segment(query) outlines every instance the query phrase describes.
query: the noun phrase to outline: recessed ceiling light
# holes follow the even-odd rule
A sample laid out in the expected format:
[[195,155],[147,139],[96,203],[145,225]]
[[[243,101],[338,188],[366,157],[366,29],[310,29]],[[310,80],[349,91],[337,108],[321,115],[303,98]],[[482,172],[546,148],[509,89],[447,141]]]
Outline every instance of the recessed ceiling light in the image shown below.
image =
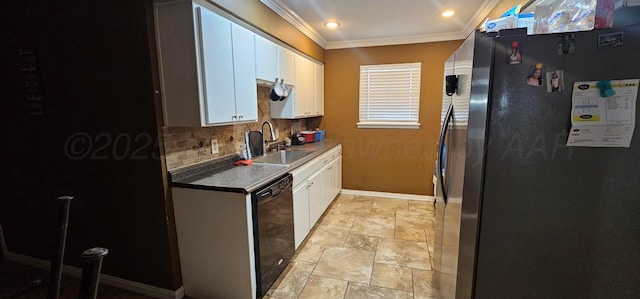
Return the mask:
[[449,17],[453,16],[455,12],[451,10],[447,10],[447,11],[442,12],[442,16],[445,17]]
[[334,29],[340,26],[340,23],[333,21],[331,22],[329,22],[325,23],[325,26],[330,29]]

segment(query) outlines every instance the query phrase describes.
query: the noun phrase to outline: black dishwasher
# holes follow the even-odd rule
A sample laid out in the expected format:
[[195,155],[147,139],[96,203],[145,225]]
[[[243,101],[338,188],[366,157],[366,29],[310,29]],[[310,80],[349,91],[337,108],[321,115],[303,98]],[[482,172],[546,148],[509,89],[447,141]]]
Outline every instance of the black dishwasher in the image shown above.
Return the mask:
[[293,208],[292,179],[291,174],[286,174],[252,193],[253,222],[256,266],[257,292],[258,298],[265,294],[288,264],[294,253],[294,231]]

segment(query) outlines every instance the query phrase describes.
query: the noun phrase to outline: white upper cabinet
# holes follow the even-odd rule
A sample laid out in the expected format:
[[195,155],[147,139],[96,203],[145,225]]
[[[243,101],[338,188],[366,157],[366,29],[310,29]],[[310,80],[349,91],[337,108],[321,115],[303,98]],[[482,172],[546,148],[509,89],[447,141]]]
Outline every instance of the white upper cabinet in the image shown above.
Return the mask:
[[235,114],[235,90],[233,72],[234,70],[231,31],[231,22],[228,20],[202,7],[195,7],[197,36],[196,41],[196,50],[201,61],[201,69],[200,73],[202,84],[200,87],[204,95],[201,100],[206,108],[205,121],[203,125],[207,125],[215,123],[222,123],[230,121]]
[[256,77],[257,79],[272,82],[274,82],[276,78],[280,79],[284,79],[284,83],[288,85],[295,85],[295,53],[265,38],[255,34]]
[[162,90],[164,121],[165,126],[208,126],[253,121],[257,121],[257,96],[255,78],[255,57],[253,43],[253,33],[235,24],[212,10],[206,2],[178,1],[159,1],[154,4],[157,42]]
[[315,62],[303,56],[295,54],[294,60],[295,86],[291,95],[285,101],[270,102],[271,114],[272,118],[280,118],[289,119],[313,117],[323,115],[324,111],[324,69],[323,65]]
[[311,114],[310,109],[311,83],[315,81],[315,70],[313,66],[313,62],[299,55],[295,56],[295,72],[296,76],[295,97],[295,101],[291,102],[293,103],[294,117],[305,117]]
[[256,78],[262,80],[273,82],[277,76],[279,78],[278,65],[278,45],[258,35],[255,35],[255,63]]
[[159,61],[164,125],[172,127],[183,126],[190,127],[224,125],[236,123],[258,121],[257,80],[272,82],[277,78],[294,90],[285,101],[270,102],[272,118],[292,119],[319,116],[324,114],[324,81],[323,66],[267,39],[256,34],[226,17],[225,13],[204,0],[154,0],[154,6],[156,37]]
[[237,121],[258,121],[257,95],[255,61],[254,38],[255,34],[242,26],[232,23],[233,59],[234,66],[235,100]]
[[284,79],[284,83],[288,85],[296,85],[295,63],[296,61],[295,59],[296,55],[295,53],[283,47],[278,46],[278,61],[279,79]]
[[314,85],[315,93],[315,113],[313,114],[320,115],[324,115],[324,64],[314,63],[315,67],[315,87]]

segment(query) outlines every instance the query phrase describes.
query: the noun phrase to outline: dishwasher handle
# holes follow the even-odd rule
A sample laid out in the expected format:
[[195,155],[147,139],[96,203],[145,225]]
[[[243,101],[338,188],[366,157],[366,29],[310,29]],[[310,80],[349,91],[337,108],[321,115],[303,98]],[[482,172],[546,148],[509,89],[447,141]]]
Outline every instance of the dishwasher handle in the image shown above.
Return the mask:
[[264,204],[271,200],[272,198],[278,196],[284,189],[291,188],[292,184],[292,176],[289,174],[277,180],[266,186],[260,190],[255,192],[254,195],[256,197],[258,205]]

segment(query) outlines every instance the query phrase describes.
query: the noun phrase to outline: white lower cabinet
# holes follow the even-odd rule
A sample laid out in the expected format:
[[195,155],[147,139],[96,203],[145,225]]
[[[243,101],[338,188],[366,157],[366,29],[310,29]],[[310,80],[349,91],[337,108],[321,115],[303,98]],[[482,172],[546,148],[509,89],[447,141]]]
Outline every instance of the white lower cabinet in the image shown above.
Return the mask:
[[309,232],[341,190],[341,145],[338,145],[327,152],[297,168],[292,171],[293,179],[294,223],[295,244],[296,250],[303,241]]
[[[312,175],[309,179],[309,216],[310,224],[315,224],[323,213],[325,209],[323,205],[323,193],[324,191],[322,187],[323,182],[322,179],[321,172],[319,171]],[[311,227],[314,225],[310,225]]]
[[337,193],[339,193],[342,189],[342,160],[341,151],[340,154],[337,159],[336,163],[337,169],[336,168],[337,177],[336,184]]
[[293,189],[293,202],[294,224],[294,234],[295,248],[297,249],[302,242],[310,231],[309,206],[309,186],[307,180]]
[[323,171],[323,190],[325,190],[322,199],[322,204],[325,209],[329,206],[339,191],[337,189],[337,178],[338,180],[337,171],[337,160],[333,160],[326,165]]
[[328,153],[323,160],[324,165],[321,171],[322,173],[322,187],[323,191],[322,196],[322,206],[324,210],[330,205],[342,188],[342,176],[341,172],[342,164],[341,150],[335,150]]

